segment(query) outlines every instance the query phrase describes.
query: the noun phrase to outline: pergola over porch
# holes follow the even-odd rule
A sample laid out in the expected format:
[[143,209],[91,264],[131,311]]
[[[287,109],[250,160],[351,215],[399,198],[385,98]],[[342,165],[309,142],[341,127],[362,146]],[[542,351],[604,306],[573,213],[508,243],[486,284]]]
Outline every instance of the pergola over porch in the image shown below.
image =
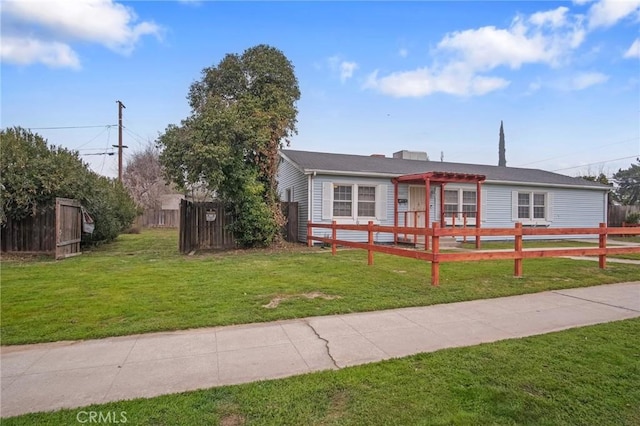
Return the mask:
[[[398,185],[402,183],[425,186],[425,227],[429,229],[430,207],[430,195],[432,185],[439,185],[440,189],[440,224],[443,228],[446,226],[444,214],[444,194],[446,183],[457,183],[476,184],[476,227],[479,228],[481,223],[481,185],[487,178],[483,175],[449,172],[434,172],[404,175],[392,179],[394,186],[394,226],[398,228]],[[478,234],[475,240],[476,248],[480,248],[480,238]],[[428,243],[428,239],[425,239],[425,247]]]

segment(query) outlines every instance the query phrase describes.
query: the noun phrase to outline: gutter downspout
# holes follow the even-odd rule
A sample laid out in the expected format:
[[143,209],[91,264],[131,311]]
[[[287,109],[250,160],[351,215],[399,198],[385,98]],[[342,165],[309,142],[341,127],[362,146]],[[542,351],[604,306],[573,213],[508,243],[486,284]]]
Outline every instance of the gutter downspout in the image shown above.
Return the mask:
[[313,177],[317,176],[315,170],[313,173],[308,175],[308,208],[307,221],[312,221],[313,215]]

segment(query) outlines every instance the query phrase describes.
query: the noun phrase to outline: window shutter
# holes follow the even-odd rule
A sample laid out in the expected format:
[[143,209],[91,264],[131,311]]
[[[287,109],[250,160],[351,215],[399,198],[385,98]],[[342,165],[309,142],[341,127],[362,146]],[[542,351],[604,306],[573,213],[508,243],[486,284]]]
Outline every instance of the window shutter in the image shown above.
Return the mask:
[[548,222],[552,222],[553,220],[553,214],[554,194],[550,192],[546,194],[545,200],[546,202],[546,213],[545,218]]
[[518,222],[518,191],[512,191],[512,221]]
[[376,218],[380,220],[387,220],[387,204],[388,200],[387,193],[387,185],[382,184],[376,186],[376,193],[375,197],[376,203]]
[[487,192],[484,188],[481,191],[481,216],[480,220],[483,222],[486,222],[487,214]]
[[322,187],[322,216],[321,216],[323,220],[328,220],[332,219],[333,207],[333,182],[323,182]]

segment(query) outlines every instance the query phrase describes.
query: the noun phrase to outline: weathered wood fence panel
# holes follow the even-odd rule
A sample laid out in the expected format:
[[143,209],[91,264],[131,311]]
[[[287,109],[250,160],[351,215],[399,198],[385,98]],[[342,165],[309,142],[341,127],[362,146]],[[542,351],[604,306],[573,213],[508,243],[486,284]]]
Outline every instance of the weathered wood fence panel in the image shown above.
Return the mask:
[[55,224],[56,214],[54,208],[53,207],[32,217],[28,217],[21,220],[15,220],[9,217],[7,219],[1,230],[1,248],[2,252],[19,252],[27,254],[34,253],[53,253],[55,250]]
[[57,259],[80,254],[80,243],[82,228],[82,216],[80,203],[74,200],[57,198],[55,205],[43,210],[34,216],[17,221],[8,217],[1,230],[1,251],[7,253],[42,254],[54,255]]
[[56,198],[56,244],[55,255],[56,259],[64,258],[81,254],[82,218],[82,212],[80,202],[76,200],[61,198]]
[[298,228],[299,224],[298,219],[298,202],[283,202],[281,204],[282,212],[286,220],[286,223],[282,231],[285,241],[294,243],[298,243]]
[[[237,243],[231,232],[227,230],[234,220],[233,215],[227,212],[222,203],[216,202],[195,203],[182,199],[180,204],[179,237],[179,249],[181,253],[189,253],[195,250],[209,250],[232,249],[237,247]],[[282,230],[286,241],[297,242],[298,228],[298,203],[282,203],[282,211],[287,221]]]
[[618,227],[622,226],[622,224],[627,216],[632,213],[640,213],[640,206],[616,205],[609,205],[608,212],[608,226]]
[[227,230],[228,226],[233,223],[233,216],[226,212],[222,203],[207,202],[203,203],[196,203],[185,200],[181,200],[180,207],[180,224],[179,247],[180,253],[188,253],[195,250],[220,249],[231,249],[237,246],[236,242],[231,232]]
[[136,226],[147,228],[153,228],[157,227],[168,228],[178,228],[180,224],[180,210],[154,209],[148,209],[143,212],[143,214],[136,219]]

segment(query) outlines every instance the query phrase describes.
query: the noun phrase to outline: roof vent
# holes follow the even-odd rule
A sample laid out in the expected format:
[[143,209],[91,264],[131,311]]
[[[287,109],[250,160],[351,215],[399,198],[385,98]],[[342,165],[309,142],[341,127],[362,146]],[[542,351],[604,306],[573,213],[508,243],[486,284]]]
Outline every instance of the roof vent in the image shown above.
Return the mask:
[[371,154],[370,157],[382,158],[386,158],[387,157],[383,154]]
[[393,158],[412,160],[427,161],[429,160],[428,156],[426,152],[418,151],[401,150],[397,152],[393,153]]

